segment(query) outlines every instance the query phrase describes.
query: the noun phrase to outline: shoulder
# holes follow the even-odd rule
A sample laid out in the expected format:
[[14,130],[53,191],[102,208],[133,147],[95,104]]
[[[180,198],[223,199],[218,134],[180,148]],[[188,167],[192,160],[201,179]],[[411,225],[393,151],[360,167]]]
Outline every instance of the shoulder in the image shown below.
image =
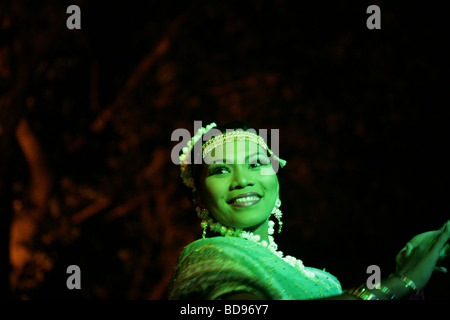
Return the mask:
[[256,244],[247,240],[235,237],[213,237],[211,238],[206,238],[197,240],[184,247],[180,255],[180,258],[184,258],[190,255],[199,253],[203,253],[208,252],[208,253],[237,254],[238,252],[243,253],[247,253],[247,251],[257,246]]
[[194,251],[201,248],[206,247],[220,247],[221,244],[225,242],[225,237],[214,237],[210,238],[203,238],[195,241],[186,246],[183,250],[183,252],[187,252]]
[[217,237],[213,238],[205,238],[197,240],[185,246],[180,254],[180,260],[196,252],[208,249],[211,250],[220,250],[223,245],[223,237]]
[[194,297],[202,299],[213,299],[232,292],[256,292],[262,296],[268,296],[266,292],[258,270],[262,268],[260,262],[256,261],[251,252],[251,245],[242,239],[231,237],[214,237],[195,241],[185,247],[181,253],[173,274],[173,280],[171,284],[170,297],[180,299]]
[[193,267],[192,263],[203,265],[206,263],[214,261],[227,260],[226,258],[231,255],[230,250],[231,243],[227,237],[214,237],[212,238],[206,238],[197,240],[191,243],[185,247],[180,254],[177,263],[178,269],[187,266]]

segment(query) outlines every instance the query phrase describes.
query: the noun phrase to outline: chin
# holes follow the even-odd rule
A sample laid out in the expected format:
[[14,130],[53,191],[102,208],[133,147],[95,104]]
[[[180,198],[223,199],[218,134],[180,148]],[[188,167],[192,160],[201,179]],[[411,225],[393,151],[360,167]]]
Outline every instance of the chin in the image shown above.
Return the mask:
[[262,218],[264,219],[259,218],[261,219],[249,220],[245,221],[245,223],[240,223],[240,228],[246,231],[253,231],[260,227],[262,225],[267,221],[267,217],[266,219]]

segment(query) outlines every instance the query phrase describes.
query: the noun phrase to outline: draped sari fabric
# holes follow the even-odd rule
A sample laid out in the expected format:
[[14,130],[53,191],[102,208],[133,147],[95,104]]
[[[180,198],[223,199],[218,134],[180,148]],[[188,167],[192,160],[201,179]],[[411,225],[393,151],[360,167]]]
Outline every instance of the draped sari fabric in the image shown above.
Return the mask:
[[283,300],[300,300],[320,298],[341,294],[342,290],[340,283],[335,277],[324,271],[309,267],[295,268],[266,248],[252,241],[235,237],[214,237],[195,241],[184,248],[179,257],[169,286],[168,299],[193,299],[210,300],[219,299],[224,295],[235,292],[247,292],[256,294],[266,299]]

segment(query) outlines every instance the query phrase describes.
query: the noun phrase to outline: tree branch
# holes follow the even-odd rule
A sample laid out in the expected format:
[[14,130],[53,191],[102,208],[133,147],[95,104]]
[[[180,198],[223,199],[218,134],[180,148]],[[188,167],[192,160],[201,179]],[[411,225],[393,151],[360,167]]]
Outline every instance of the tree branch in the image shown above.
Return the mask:
[[186,19],[187,13],[184,13],[174,21],[170,25],[166,32],[157,44],[155,48],[144,57],[140,62],[117,95],[113,103],[102,112],[91,125],[91,129],[95,132],[98,132],[102,130],[107,122],[112,118],[113,114],[125,104],[126,100],[144,76],[150,69],[154,65],[156,61],[167,53],[173,40],[175,34],[184,20]]

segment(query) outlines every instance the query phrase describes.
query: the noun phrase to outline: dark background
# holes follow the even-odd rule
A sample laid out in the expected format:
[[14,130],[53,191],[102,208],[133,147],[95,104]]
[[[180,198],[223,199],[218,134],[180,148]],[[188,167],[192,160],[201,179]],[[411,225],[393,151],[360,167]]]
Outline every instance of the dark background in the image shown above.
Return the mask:
[[[11,299],[163,299],[176,258],[184,246],[201,236],[199,221],[188,198],[182,193],[178,178],[179,168],[171,162],[170,151],[179,141],[171,141],[171,132],[180,127],[193,132],[194,121],[222,123],[241,118],[259,128],[280,129],[280,155],[288,164],[279,173],[283,216],[283,232],[275,237],[282,251],[303,260],[305,265],[325,269],[338,277],[345,289],[366,281],[368,265],[379,265],[384,278],[394,271],[396,253],[417,233],[439,228],[449,216],[448,120],[449,90],[448,16],[439,3],[384,1],[195,1],[29,1],[13,0],[0,3],[0,208],[2,232],[2,291]],[[449,299],[449,276],[435,275],[425,290],[425,298]],[[66,29],[66,8],[72,3],[81,7],[81,30]],[[372,3],[381,8],[381,30],[366,29],[367,8]],[[66,289],[67,267],[74,264],[81,268],[81,290]]]

